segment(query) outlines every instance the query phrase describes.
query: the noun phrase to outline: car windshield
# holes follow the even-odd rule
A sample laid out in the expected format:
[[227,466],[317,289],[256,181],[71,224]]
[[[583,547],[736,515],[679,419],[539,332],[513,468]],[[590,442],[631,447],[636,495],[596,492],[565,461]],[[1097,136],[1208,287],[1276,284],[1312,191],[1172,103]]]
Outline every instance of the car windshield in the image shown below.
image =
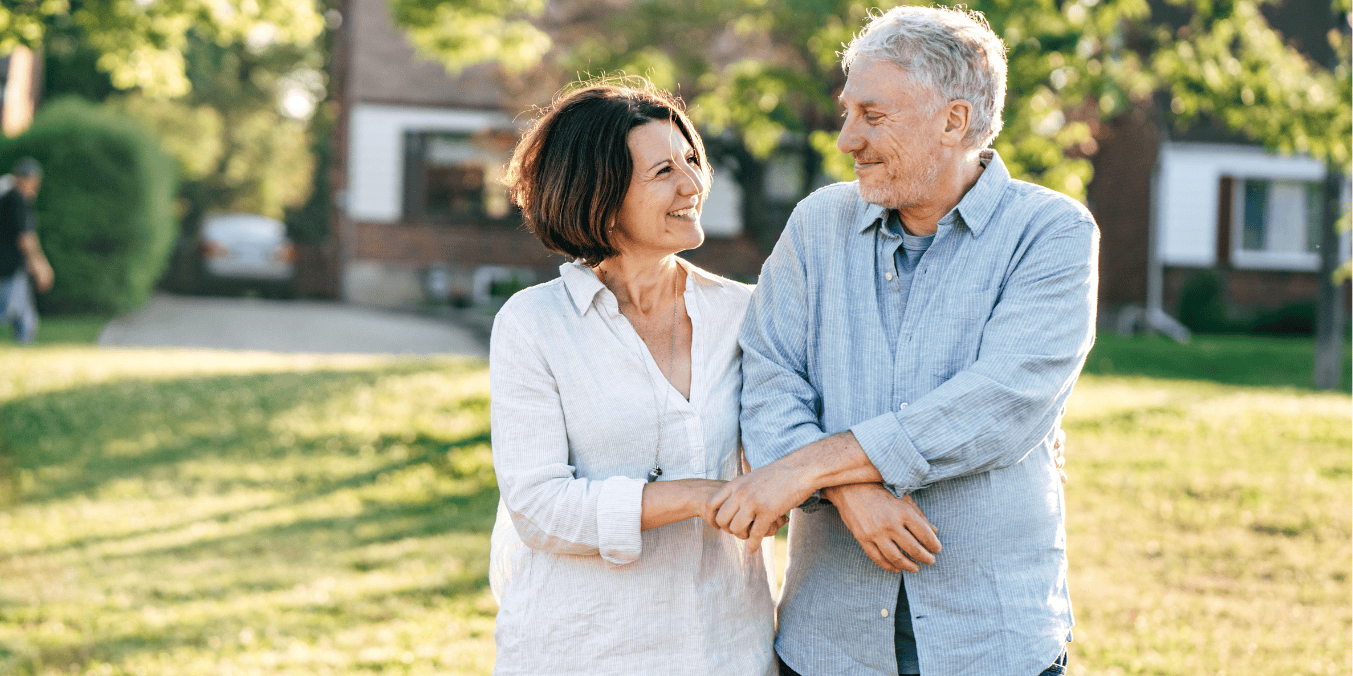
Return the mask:
[[266,239],[281,240],[284,236],[285,226],[280,222],[260,216],[228,216],[211,218],[203,224],[203,235],[212,238],[229,238]]

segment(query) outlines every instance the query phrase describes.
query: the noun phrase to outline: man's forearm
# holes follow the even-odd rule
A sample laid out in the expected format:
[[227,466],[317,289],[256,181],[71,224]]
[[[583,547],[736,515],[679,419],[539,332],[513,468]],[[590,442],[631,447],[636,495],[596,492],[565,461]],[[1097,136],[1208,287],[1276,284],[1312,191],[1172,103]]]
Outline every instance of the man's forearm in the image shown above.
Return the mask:
[[812,491],[848,484],[881,482],[883,478],[850,431],[845,431],[806,445],[772,464],[783,464],[786,470],[794,472]]
[[717,527],[740,538],[761,537],[770,534],[787,512],[811,497],[814,492],[824,487],[845,484],[879,482],[881,477],[851,433],[844,432],[811,443],[763,467],[731,481],[707,503],[703,518]]

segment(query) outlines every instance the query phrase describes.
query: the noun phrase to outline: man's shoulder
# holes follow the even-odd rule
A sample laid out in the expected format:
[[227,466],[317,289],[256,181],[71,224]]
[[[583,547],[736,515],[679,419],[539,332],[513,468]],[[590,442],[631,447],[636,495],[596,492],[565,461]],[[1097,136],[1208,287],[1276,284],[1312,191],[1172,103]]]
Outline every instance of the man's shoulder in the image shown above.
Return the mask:
[[860,196],[857,181],[835,183],[817,189],[801,200],[796,207],[797,210],[862,210],[870,206]]
[[1024,220],[1031,226],[1054,229],[1084,227],[1096,228],[1093,215],[1084,204],[1062,193],[1043,186],[1017,179],[1011,179],[1007,187],[1007,197],[1004,204],[1012,217],[1018,217]]
[[819,188],[800,201],[794,209],[795,220],[812,220],[811,226],[816,230],[822,228],[824,220],[841,229],[849,230],[844,226],[852,226],[860,221],[872,206],[860,197],[857,182],[841,182]]

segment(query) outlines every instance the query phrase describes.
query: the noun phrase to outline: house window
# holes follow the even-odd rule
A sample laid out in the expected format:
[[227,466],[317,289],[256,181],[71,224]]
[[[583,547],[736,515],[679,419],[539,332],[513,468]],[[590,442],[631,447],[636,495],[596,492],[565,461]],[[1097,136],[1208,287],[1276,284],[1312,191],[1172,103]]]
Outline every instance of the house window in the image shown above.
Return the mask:
[[453,225],[491,225],[507,222],[511,210],[506,190],[500,181],[511,141],[489,134],[470,135],[435,132],[407,132],[406,137],[405,168],[405,219],[428,221]]
[[1323,182],[1256,179],[1236,179],[1234,190],[1232,241],[1233,261],[1239,267],[1298,270],[1316,270],[1320,267],[1318,249],[1323,218]]

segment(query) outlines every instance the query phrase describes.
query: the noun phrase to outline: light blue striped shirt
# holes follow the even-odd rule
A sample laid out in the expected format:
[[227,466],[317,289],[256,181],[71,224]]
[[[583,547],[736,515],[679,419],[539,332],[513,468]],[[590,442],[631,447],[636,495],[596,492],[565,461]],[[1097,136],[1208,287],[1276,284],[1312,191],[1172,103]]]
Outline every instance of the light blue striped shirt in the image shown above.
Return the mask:
[[[988,151],[986,170],[940,227],[915,270],[897,336],[887,334],[873,276],[887,274],[876,261],[875,237],[885,209],[863,202],[854,183],[829,186],[801,201],[765,264],[740,335],[745,363],[741,421],[746,456],[758,468],[826,435],[851,430],[894,494],[910,494],[938,529],[943,548],[935,564],[907,577],[906,587],[921,673],[930,676],[969,674],[1036,676],[1060,655],[1073,623],[1067,587],[1063,496],[1051,446],[1057,419],[1092,344],[1097,284],[1098,230],[1086,208],[1061,194],[1011,178],[999,156]],[[777,651],[788,665],[806,676],[837,674],[897,674],[893,626],[901,575],[884,571],[867,558],[832,506],[824,502],[793,510],[788,565],[779,608]]]

